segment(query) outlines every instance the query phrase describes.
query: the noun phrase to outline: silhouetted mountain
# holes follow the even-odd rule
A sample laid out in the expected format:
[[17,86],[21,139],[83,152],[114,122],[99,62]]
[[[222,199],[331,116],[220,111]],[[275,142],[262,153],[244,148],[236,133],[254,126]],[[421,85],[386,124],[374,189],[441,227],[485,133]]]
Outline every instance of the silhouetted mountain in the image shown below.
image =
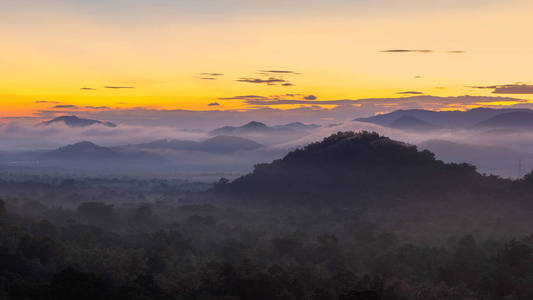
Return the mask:
[[87,163],[87,162],[96,164],[101,163],[111,163],[136,162],[140,163],[145,162],[152,162],[161,161],[164,159],[156,154],[140,151],[123,151],[107,147],[103,147],[87,141],[83,141],[75,144],[65,146],[49,152],[45,153],[39,158],[44,161],[53,161],[75,163]]
[[407,130],[420,131],[429,131],[438,129],[438,127],[425,121],[423,121],[411,116],[402,116],[387,126],[389,127],[397,129]]
[[533,128],[533,111],[518,111],[510,112],[498,115],[481,122],[477,123],[473,128],[484,129],[496,129],[494,128],[501,129],[505,128],[514,129],[529,129]]
[[324,203],[348,203],[366,206],[395,205],[433,204],[443,201],[461,201],[462,193],[468,194],[477,201],[484,198],[475,196],[477,191],[495,188],[489,181],[497,179],[481,176],[473,166],[465,164],[447,164],[434,158],[434,154],[428,151],[418,151],[416,147],[392,140],[374,133],[362,132],[340,132],[296,151],[291,152],[282,159],[266,164],[257,165],[251,174],[241,177],[228,184],[220,184],[215,188],[215,192],[236,196],[241,196],[245,199],[265,199],[272,202],[293,203],[319,202]]
[[79,118],[80,117],[74,116],[61,116],[48,121],[47,121],[40,123],[43,125],[50,125],[56,123],[63,123],[68,126],[73,127],[86,127],[91,126],[96,124],[103,125],[109,127],[116,127],[117,125],[113,123],[96,120]]
[[272,127],[272,128],[281,129],[289,129],[306,131],[307,130],[313,130],[318,128],[322,126],[315,124],[304,124],[300,122],[292,122],[294,123],[290,123],[283,125],[277,125]]
[[260,122],[253,121],[241,126],[237,127],[231,126],[227,126],[216,129],[210,132],[210,134],[215,135],[229,135],[252,134],[265,134],[274,133],[278,134],[283,133],[293,133],[297,131],[306,131],[315,129],[321,126],[314,124],[307,125],[299,122],[290,123],[283,125],[278,125],[270,127],[265,124]]
[[254,150],[261,148],[263,146],[249,139],[232,136],[226,136],[220,135],[200,142],[183,140],[159,140],[144,144],[134,145],[134,147],[148,149],[167,149],[178,150],[199,151],[219,153],[230,153],[239,151]]
[[441,128],[469,128],[481,122],[502,114],[517,112],[532,112],[528,109],[503,109],[477,108],[466,111],[431,111],[419,109],[403,110],[398,110],[390,113],[364,118],[358,118],[353,121],[355,121],[371,123],[383,126],[390,126],[396,121],[403,117],[411,117],[431,124]]

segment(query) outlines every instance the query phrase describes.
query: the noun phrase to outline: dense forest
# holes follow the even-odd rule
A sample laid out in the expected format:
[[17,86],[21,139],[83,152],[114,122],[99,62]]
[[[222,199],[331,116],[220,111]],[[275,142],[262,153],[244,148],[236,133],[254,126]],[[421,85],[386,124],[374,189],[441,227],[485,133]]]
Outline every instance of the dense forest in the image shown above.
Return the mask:
[[385,300],[416,299],[533,299],[533,227],[532,212],[533,172],[515,181],[481,174],[471,165],[442,163],[430,152],[368,132],[340,132],[289,154],[269,164],[257,165],[252,173],[231,181],[223,178],[213,185],[180,180],[162,179],[21,177],[5,176],[0,181],[0,299],[280,299],[381,299]]

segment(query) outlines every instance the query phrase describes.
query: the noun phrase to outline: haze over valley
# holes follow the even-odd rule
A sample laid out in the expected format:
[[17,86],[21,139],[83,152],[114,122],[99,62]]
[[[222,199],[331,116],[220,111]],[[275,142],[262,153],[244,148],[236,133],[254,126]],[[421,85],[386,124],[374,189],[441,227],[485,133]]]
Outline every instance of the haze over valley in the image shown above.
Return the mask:
[[14,1],[0,0],[0,285],[0,300],[533,300],[533,41],[531,37],[533,2],[529,0],[380,0],[366,1],[322,0],[304,1],[170,0]]

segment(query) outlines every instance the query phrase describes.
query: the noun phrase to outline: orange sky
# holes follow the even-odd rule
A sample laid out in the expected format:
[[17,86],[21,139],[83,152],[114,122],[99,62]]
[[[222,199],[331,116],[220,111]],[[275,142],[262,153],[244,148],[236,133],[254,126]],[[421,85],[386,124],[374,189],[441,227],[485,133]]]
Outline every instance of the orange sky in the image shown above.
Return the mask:
[[[488,86],[520,83],[531,84],[533,76],[533,39],[529,38],[533,20],[530,15],[533,5],[530,1],[452,1],[436,0],[434,6],[418,0],[408,1],[379,0],[370,7],[363,7],[340,0],[334,0],[323,6],[320,1],[313,2],[317,6],[304,9],[292,5],[277,9],[266,4],[257,5],[231,0],[220,0],[232,9],[204,0],[199,0],[188,6],[173,7],[171,2],[159,0],[145,4],[141,1],[131,1],[137,5],[125,10],[99,1],[89,4],[78,1],[37,1],[30,5],[24,0],[19,4],[6,4],[0,15],[0,102],[3,116],[24,116],[59,105],[102,106],[113,108],[152,107],[163,109],[250,109],[243,101],[218,99],[242,95],[257,95],[266,96],[290,94],[314,95],[321,100],[351,99],[402,96],[397,92],[412,91],[439,96],[478,95],[507,96],[533,100],[532,93],[494,95],[491,89],[477,89],[470,86]],[[283,80],[274,85],[237,81],[242,78]],[[380,52],[388,49],[429,49],[433,52]],[[291,70],[300,74],[271,73],[262,75],[261,70]],[[134,87],[126,89],[110,89],[105,86]],[[201,75],[205,73],[224,73],[220,76]],[[212,76],[215,80],[200,79]],[[215,101],[219,106],[208,106]]]

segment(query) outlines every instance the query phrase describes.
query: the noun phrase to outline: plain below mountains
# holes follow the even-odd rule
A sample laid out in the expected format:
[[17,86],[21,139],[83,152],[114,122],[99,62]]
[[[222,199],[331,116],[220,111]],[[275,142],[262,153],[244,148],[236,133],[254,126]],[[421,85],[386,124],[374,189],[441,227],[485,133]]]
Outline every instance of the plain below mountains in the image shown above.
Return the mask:
[[529,129],[533,128],[533,111],[528,109],[503,109],[478,108],[466,111],[433,111],[417,109],[405,110],[398,110],[390,113],[364,118],[358,118],[353,121],[365,122],[397,129],[419,131],[425,131],[439,129],[472,129],[476,130],[513,129]]

